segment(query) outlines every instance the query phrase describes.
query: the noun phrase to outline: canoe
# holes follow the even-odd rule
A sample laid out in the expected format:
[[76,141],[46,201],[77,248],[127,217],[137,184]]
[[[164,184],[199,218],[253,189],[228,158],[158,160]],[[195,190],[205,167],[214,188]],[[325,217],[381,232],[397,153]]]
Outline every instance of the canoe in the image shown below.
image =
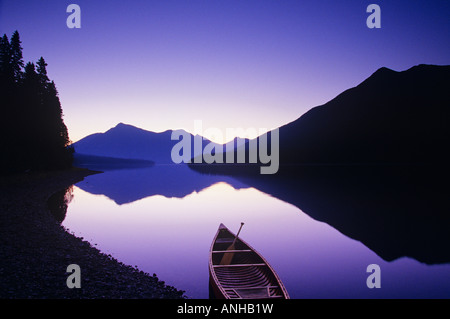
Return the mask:
[[[274,270],[264,258],[257,251],[244,241],[231,232],[225,225],[221,223],[210,248],[209,261],[210,284],[214,298],[221,299],[270,299],[274,298],[285,299],[289,299],[289,296],[282,282]],[[229,249],[234,241],[234,246],[232,250]]]

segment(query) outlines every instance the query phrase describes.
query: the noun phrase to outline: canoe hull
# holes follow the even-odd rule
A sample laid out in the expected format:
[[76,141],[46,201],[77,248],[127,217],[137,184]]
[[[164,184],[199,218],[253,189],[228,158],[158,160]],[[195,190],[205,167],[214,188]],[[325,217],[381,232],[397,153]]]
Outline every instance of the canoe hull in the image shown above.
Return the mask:
[[219,287],[217,284],[216,280],[214,280],[211,271],[208,273],[210,274],[209,279],[209,283],[212,295],[214,299],[228,299],[230,298],[226,298],[223,292]]

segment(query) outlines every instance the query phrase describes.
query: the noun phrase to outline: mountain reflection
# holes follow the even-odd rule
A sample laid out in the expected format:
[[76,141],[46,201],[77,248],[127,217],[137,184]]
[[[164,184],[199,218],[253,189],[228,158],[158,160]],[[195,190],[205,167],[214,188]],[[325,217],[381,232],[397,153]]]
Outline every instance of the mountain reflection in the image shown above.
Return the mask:
[[157,165],[150,168],[111,171],[91,176],[76,186],[87,192],[104,195],[120,205],[156,195],[180,198],[208,187],[219,182],[225,182],[237,189],[252,187],[286,202],[294,205],[314,219],[328,224],[350,238],[360,241],[386,261],[390,261],[406,256],[427,264],[450,263],[450,251],[448,247],[450,240],[450,203],[448,199],[448,186],[443,183],[445,174],[441,170],[412,167],[360,167],[312,166],[289,170],[289,174],[247,176],[229,176],[202,174],[184,165]]
[[281,176],[270,176],[238,177],[241,181],[264,192],[294,205],[316,220],[327,223],[345,235],[361,242],[385,260],[390,261],[403,257],[410,257],[427,264],[450,263],[450,207],[448,178],[448,169],[440,167],[409,166],[306,166],[288,170],[290,174],[281,174]]
[[192,170],[183,164],[175,165],[156,165],[149,168],[116,170],[108,171],[102,174],[93,175],[76,185],[83,190],[92,194],[105,195],[116,203],[120,205],[133,202],[148,197],[158,195],[164,196],[169,198],[173,197],[182,198],[194,192],[198,192],[218,182],[225,182],[237,189],[249,187],[243,183],[231,177],[223,176],[201,174]]

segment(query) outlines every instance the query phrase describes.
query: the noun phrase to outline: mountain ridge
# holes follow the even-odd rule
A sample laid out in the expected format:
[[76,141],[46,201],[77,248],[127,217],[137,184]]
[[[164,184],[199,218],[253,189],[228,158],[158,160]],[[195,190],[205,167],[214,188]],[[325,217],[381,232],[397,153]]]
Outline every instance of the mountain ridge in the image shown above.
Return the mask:
[[[357,86],[347,90],[325,104],[314,108],[295,121],[280,127],[280,136],[284,133],[285,140],[280,143],[280,148],[287,150],[288,143],[293,141],[285,137],[294,135],[296,139],[315,134],[319,138],[312,138],[324,151],[315,151],[315,156],[293,156],[288,151],[284,153],[293,157],[294,162],[311,160],[321,162],[329,161],[334,162],[426,162],[426,155],[432,155],[433,139],[446,137],[450,135],[443,122],[449,119],[450,94],[447,89],[450,85],[450,66],[438,66],[421,64],[404,71],[399,72],[384,68],[379,69]],[[307,143],[300,146],[304,153],[313,153]],[[339,151],[327,152],[327,148],[331,150],[337,143],[339,147]],[[414,147],[420,147],[426,154],[413,151]],[[435,112],[441,112],[444,117],[434,116]],[[367,143],[374,143],[368,148]],[[294,131],[289,131],[294,126]]]
[[194,135],[182,129],[173,130],[169,129],[162,132],[156,132],[150,131],[120,122],[115,126],[102,133],[95,133],[87,136],[71,145],[75,148],[75,157],[80,154],[93,156],[122,159],[126,159],[149,160],[155,162],[155,164],[174,164],[171,157],[172,148],[183,139],[171,140],[172,133],[177,132],[182,136],[191,138],[191,154],[196,154],[197,149],[194,149],[194,140],[202,137],[202,151],[206,145],[211,143],[218,148],[223,145],[214,143],[198,134]]
[[[385,67],[380,68],[357,86],[347,89],[325,104],[314,107],[293,121],[279,127],[280,137],[280,164],[351,164],[424,163],[446,159],[442,145],[449,141],[450,99],[450,65],[441,65],[420,64],[403,71],[395,71]],[[145,130],[122,122],[103,133],[95,133],[73,144],[77,153],[101,156],[151,160],[157,163],[173,163],[170,156],[172,148],[178,141],[171,140],[171,133],[178,131],[188,134],[192,139],[194,135],[183,130],[168,130],[158,133]],[[223,149],[223,158],[225,158],[226,144],[214,144]],[[210,168],[216,170],[225,165],[218,164]],[[204,138],[202,148],[211,141]],[[191,152],[193,158],[199,155],[194,153],[193,142]],[[266,133],[270,142],[271,131]],[[249,140],[245,140],[247,151]],[[240,146],[235,145],[234,151]],[[230,142],[236,143],[236,138]]]
[[[443,66],[420,64],[403,71],[394,71],[385,67],[379,69],[355,87],[347,89],[325,104],[314,107],[295,120],[278,128],[280,137],[279,146],[280,168],[288,166],[287,173],[297,165],[346,165],[427,164],[438,162],[443,163],[449,160],[445,147],[450,140],[450,82],[450,65]],[[247,170],[232,164],[202,165],[190,164],[193,168],[209,173],[238,174],[247,171],[251,174],[256,172],[254,168],[262,163],[248,165]],[[266,134],[269,141],[273,130]],[[248,152],[248,142],[246,146]]]

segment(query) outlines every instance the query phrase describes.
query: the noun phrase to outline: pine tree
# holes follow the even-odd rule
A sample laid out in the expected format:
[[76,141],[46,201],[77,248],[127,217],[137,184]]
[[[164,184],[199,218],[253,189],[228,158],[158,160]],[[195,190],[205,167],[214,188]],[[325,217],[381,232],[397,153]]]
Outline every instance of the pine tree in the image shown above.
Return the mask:
[[22,49],[20,37],[18,31],[16,30],[13,34],[11,38],[10,44],[11,50],[11,67],[13,74],[14,79],[16,82],[20,82],[22,78],[23,73],[22,70],[24,68],[24,64],[22,52],[23,48]]
[[0,39],[0,119],[0,148],[2,151],[2,156],[0,156],[0,172],[6,168],[17,159],[17,148],[12,137],[14,134],[14,125],[17,113],[16,84],[14,81],[13,74],[11,67],[11,48],[9,40],[5,33]]
[[45,88],[46,88],[50,81],[48,77],[46,68],[48,64],[45,61],[43,57],[40,57],[40,58],[37,63],[37,72],[39,81],[41,85]]
[[0,40],[0,76],[1,84],[4,85],[10,80],[12,79],[11,66],[11,48],[10,43],[6,34],[4,34]]

